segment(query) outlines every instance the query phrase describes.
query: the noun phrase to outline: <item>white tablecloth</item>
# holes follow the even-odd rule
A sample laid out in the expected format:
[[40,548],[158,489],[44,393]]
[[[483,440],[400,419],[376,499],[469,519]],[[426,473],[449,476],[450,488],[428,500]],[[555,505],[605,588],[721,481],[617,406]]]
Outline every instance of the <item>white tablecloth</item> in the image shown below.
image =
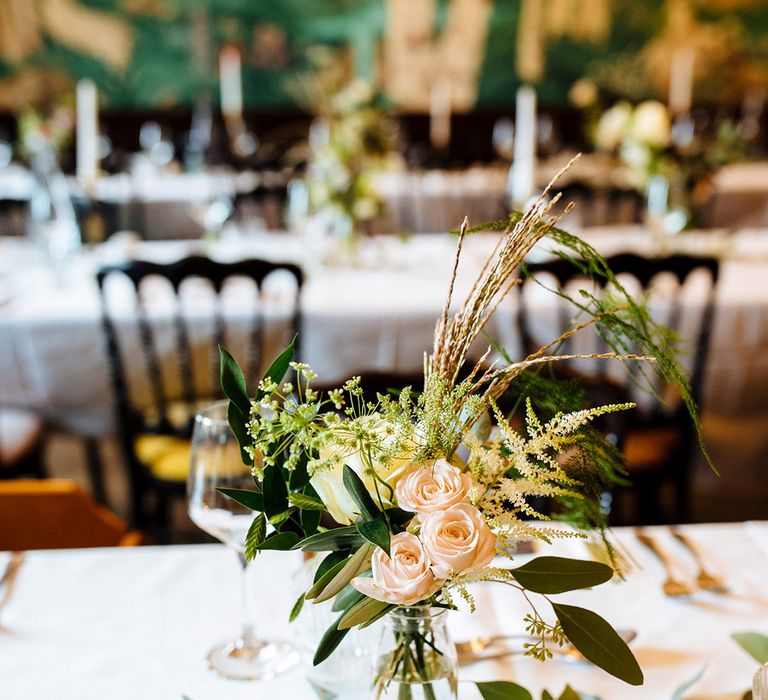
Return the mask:
[[[206,668],[204,659],[209,647],[235,633],[239,623],[238,563],[222,545],[29,553],[14,594],[2,615],[0,630],[0,697],[18,700],[49,698],[78,700],[180,698],[185,695],[193,700],[273,699],[308,700],[314,697],[301,669],[268,684],[222,680]],[[756,664],[729,638],[732,632],[753,630],[768,634],[768,596],[764,590],[768,574],[768,523],[751,523],[742,525],[690,526],[687,530],[705,549],[712,568],[727,575],[733,588],[728,595],[698,592],[690,599],[668,599],[661,594],[662,566],[635,541],[630,530],[618,530],[616,536],[638,562],[625,583],[609,583],[595,590],[563,595],[559,599],[591,608],[608,619],[615,627],[638,631],[632,647],[645,673],[645,685],[631,688],[587,664],[557,661],[540,664],[524,657],[512,657],[461,668],[460,679],[510,679],[536,690],[546,687],[557,696],[567,682],[581,692],[598,694],[605,700],[668,700],[678,686],[704,668],[703,678],[686,695],[687,700],[738,700],[749,686]],[[251,589],[255,603],[257,629],[274,636],[291,637],[297,632],[286,621],[296,589],[294,556],[266,552],[251,566]],[[475,588],[479,611],[450,613],[450,625],[455,641],[479,634],[520,631],[524,607],[515,591],[487,584]],[[692,577],[696,570],[689,555],[665,532],[656,529],[684,575]],[[586,547],[576,540],[553,549],[562,555],[587,558]],[[469,700],[479,697],[471,683],[460,682],[460,699]]]

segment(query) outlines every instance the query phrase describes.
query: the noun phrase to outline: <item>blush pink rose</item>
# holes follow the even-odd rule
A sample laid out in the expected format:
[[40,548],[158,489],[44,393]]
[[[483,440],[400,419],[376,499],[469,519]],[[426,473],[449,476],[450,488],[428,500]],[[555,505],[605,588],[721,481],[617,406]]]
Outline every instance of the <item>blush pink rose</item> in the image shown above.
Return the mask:
[[423,519],[420,534],[422,544],[432,564],[432,569],[436,577],[443,579],[448,577],[451,573],[458,574],[482,568],[490,564],[496,553],[496,539],[478,509],[469,503],[459,503],[446,510],[432,512]]
[[440,588],[441,582],[436,579],[430,567],[430,563],[419,540],[415,535],[406,532],[391,536],[390,557],[382,549],[377,547],[372,557],[372,578],[358,577],[352,579],[351,584],[356,590],[373,599],[398,605],[412,605],[429,597]]
[[422,516],[437,510],[444,510],[465,500],[472,485],[471,477],[442,459],[437,459],[433,466],[426,466],[412,472],[397,482],[396,489],[397,502],[400,507],[408,511],[414,512]]

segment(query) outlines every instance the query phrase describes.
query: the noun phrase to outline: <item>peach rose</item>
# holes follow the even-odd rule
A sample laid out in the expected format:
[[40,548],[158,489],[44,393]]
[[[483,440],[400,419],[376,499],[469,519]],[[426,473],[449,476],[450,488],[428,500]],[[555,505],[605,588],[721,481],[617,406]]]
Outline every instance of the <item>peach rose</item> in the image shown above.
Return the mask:
[[397,482],[396,489],[397,502],[400,507],[408,511],[414,512],[422,516],[437,510],[444,510],[463,501],[472,485],[471,477],[443,459],[439,459],[430,467],[424,467],[412,472]]
[[496,539],[478,509],[469,503],[460,503],[446,510],[431,513],[423,519],[420,536],[424,548],[432,564],[432,570],[437,578],[445,578],[451,573],[457,574],[478,569],[488,565],[495,556],[496,546]]
[[372,557],[372,578],[359,577],[352,579],[351,584],[356,590],[373,599],[398,605],[412,605],[429,597],[440,587],[441,582],[435,579],[423,547],[415,535],[404,532],[391,537],[390,557],[382,549],[377,547]]

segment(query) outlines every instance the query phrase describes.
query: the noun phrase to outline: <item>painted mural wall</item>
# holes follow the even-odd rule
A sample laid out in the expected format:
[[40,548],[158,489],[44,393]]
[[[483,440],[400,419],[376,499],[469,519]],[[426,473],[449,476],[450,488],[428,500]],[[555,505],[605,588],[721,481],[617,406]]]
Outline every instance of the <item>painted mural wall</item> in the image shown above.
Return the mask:
[[666,94],[671,53],[683,44],[696,52],[696,98],[713,102],[737,103],[748,93],[768,87],[768,3],[761,0],[0,0],[0,109],[13,111],[69,91],[77,78],[90,77],[98,83],[104,102],[114,108],[188,107],[202,90],[217,94],[216,56],[221,46],[231,42],[242,48],[245,107],[256,110],[284,109],[293,103],[287,86],[296,73],[306,68],[307,49],[318,44],[333,45],[354,74],[375,81],[401,111],[418,112],[428,109],[430,88],[437,79],[449,83],[455,111],[512,106],[516,89],[523,80],[536,84],[542,102],[554,105],[567,103],[569,89],[578,78],[589,77],[605,95],[638,98]]

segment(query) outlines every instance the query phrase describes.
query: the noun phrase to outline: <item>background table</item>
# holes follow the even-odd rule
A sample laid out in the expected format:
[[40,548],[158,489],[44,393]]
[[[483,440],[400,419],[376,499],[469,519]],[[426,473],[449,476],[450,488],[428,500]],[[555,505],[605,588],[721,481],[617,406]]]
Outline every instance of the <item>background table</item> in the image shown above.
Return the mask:
[[[456,241],[445,235],[414,236],[404,241],[393,237],[377,238],[365,245],[358,266],[322,266],[317,263],[324,251],[310,240],[283,234],[228,238],[203,250],[222,260],[252,256],[294,260],[310,265],[302,302],[302,355],[327,383],[338,382],[357,372],[418,373],[424,352],[431,348],[434,323],[443,305]],[[59,281],[26,241],[3,241],[0,247],[0,394],[1,402],[34,408],[54,426],[98,437],[110,433],[112,422],[110,394],[93,272],[100,264],[133,256],[170,261],[201,248],[199,242],[134,243],[118,240],[79,254]],[[723,260],[704,400],[705,430],[713,455],[730,482],[743,489],[760,488],[764,481],[762,466],[768,456],[768,355],[763,351],[768,343],[768,238],[763,230],[734,233],[688,233],[665,243],[676,248],[719,254]],[[606,253],[622,250],[652,251],[659,243],[637,226],[586,230],[585,236]],[[494,237],[476,236],[467,241],[455,298],[459,298],[492,246]],[[499,309],[488,330],[515,355],[517,338],[513,319],[515,309],[513,297]],[[545,294],[536,303],[536,317],[555,323],[553,300]],[[279,348],[267,346],[265,356],[275,355]]]
[[[204,658],[210,646],[235,632],[239,621],[238,568],[235,557],[221,545],[150,548],[29,552],[12,599],[3,611],[0,632],[0,696],[11,698],[101,699],[180,698],[182,694],[194,700],[228,700],[283,697],[298,700],[314,698],[301,669],[271,684],[225,681],[206,669]],[[594,609],[617,627],[637,630],[638,635],[632,647],[645,672],[645,686],[632,688],[589,665],[554,660],[543,665],[519,656],[461,668],[460,679],[512,679],[534,690],[545,687],[558,694],[567,682],[581,692],[598,694],[605,700],[668,700],[675,688],[704,668],[702,680],[685,696],[689,700],[739,700],[757,665],[729,639],[733,631],[755,630],[768,633],[768,600],[764,583],[768,576],[768,522],[739,525],[690,526],[687,530],[704,547],[712,568],[728,575],[733,590],[726,596],[700,592],[688,600],[665,598],[661,592],[662,568],[652,555],[638,544],[629,530],[617,530],[616,536],[638,563],[624,583],[609,583],[595,590],[562,595],[558,599]],[[298,562],[294,556],[266,552],[252,565],[251,580],[259,629],[277,636],[292,636],[286,617],[298,590],[293,578]],[[524,607],[514,592],[502,586],[486,584],[475,587],[479,611],[451,613],[450,624],[455,641],[479,634],[520,631]],[[696,574],[692,560],[667,532],[655,528],[685,576]],[[588,550],[581,541],[562,542],[546,552],[585,558]],[[478,698],[473,685],[460,683],[460,698],[467,700]]]

